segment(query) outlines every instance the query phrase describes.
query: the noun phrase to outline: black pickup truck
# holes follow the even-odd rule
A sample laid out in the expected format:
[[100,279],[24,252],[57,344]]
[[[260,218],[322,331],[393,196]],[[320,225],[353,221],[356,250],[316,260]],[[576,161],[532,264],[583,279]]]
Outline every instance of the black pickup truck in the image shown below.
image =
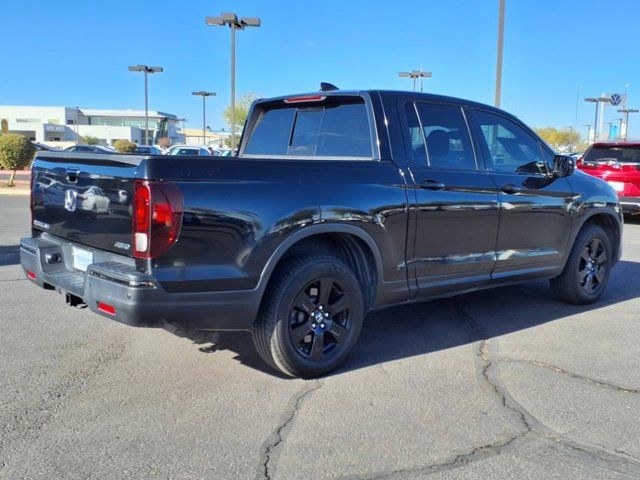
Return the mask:
[[32,236],[21,240],[21,264],[28,278],[41,288],[62,292],[71,306],[82,306],[111,319],[140,327],[179,322],[193,329],[252,331],[258,353],[268,364],[291,376],[313,377],[331,371],[343,362],[356,343],[366,312],[379,307],[446,296],[537,278],[550,278],[552,288],[561,299],[577,304],[597,301],[621,252],[622,215],[615,192],[604,182],[574,170],[573,159],[557,155],[517,118],[497,109],[469,101],[426,94],[384,91],[332,91],[259,100],[252,106],[236,157],[189,157],[112,155],[47,152],[37,154],[32,173]]

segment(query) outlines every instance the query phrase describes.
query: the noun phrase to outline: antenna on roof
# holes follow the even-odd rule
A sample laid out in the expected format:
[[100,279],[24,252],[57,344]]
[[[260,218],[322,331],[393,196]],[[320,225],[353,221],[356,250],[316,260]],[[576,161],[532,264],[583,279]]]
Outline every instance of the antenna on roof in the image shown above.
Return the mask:
[[321,82],[320,87],[320,92],[335,91],[340,89],[336,86],[330,83],[325,82]]

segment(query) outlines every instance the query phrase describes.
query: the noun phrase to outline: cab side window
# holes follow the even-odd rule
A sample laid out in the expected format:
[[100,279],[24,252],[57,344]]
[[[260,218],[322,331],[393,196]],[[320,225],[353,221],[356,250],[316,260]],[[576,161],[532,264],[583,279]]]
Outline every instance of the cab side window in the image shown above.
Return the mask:
[[525,130],[514,122],[502,116],[478,110],[474,115],[486,144],[487,159],[488,163],[487,167],[495,171],[507,173],[542,174],[547,173],[547,166],[541,144]]
[[460,106],[418,103],[417,108],[426,146],[429,166],[436,168],[462,170],[476,170],[476,161],[466,120]]

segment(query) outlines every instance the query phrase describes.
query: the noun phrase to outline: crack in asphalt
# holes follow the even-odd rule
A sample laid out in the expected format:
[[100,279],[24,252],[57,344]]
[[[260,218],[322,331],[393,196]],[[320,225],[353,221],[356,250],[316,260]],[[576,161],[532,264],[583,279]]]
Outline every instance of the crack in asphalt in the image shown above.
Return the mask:
[[498,396],[505,407],[518,414],[527,431],[518,436],[522,436],[531,433],[546,439],[554,439],[550,444],[555,446],[559,444],[586,457],[580,459],[593,466],[640,478],[640,460],[624,452],[610,451],[604,446],[591,445],[571,440],[554,431],[537,419],[513,398],[501,383],[495,371],[495,362],[508,362],[529,364],[542,368],[547,368],[574,378],[586,381],[596,385],[627,393],[640,393],[639,391],[628,389],[612,384],[588,378],[542,362],[529,362],[525,360],[506,358],[490,359],[488,348],[488,335],[478,321],[466,312],[464,300],[457,296],[453,301],[458,314],[482,339],[476,356],[481,359],[482,375]]
[[303,387],[303,388],[293,395],[283,415],[280,423],[272,433],[261,446],[260,464],[255,478],[271,480],[270,465],[274,450],[284,442],[286,430],[288,429],[294,420],[304,400],[321,387],[320,380],[314,380]]
[[402,469],[362,476],[352,476],[340,477],[341,480],[398,480],[411,477],[415,475],[429,475],[458,468],[469,464],[478,461],[500,454],[506,449],[513,445],[517,441],[525,436],[529,432],[525,432],[513,436],[507,439],[488,444],[475,447],[468,452],[456,455],[448,459],[441,462],[413,468]]
[[623,393],[640,394],[640,389],[623,387],[609,382],[589,377],[573,372],[567,370],[560,367],[543,362],[537,361],[500,357],[502,358],[496,358],[492,361],[507,363],[512,363],[530,366],[547,369],[570,377],[579,380],[598,386],[614,390]]

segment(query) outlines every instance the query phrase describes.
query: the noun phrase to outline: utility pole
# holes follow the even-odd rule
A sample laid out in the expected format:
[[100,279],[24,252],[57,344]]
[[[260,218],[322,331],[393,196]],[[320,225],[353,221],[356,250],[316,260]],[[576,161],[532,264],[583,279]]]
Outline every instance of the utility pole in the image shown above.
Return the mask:
[[587,127],[587,136],[586,134],[587,143],[589,142],[591,134],[591,124],[585,124],[584,127]]
[[495,94],[495,106],[499,109],[501,102],[501,94],[502,74],[503,52],[504,28],[505,6],[505,0],[499,0],[498,30],[497,55],[496,75]]

